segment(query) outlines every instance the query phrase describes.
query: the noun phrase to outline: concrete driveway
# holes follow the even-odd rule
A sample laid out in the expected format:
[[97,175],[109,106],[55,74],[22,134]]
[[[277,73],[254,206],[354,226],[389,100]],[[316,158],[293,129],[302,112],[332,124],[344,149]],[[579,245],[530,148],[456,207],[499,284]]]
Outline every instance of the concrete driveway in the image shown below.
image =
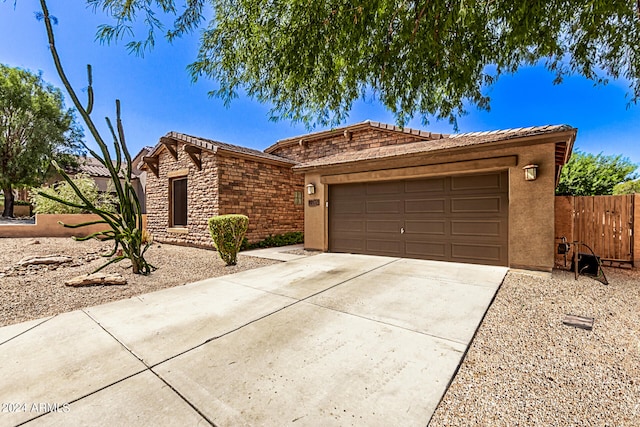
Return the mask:
[[506,273],[508,268],[344,254],[323,254],[204,281],[31,322],[0,328],[0,425],[142,425],[307,425],[426,426],[457,368],[466,349]]

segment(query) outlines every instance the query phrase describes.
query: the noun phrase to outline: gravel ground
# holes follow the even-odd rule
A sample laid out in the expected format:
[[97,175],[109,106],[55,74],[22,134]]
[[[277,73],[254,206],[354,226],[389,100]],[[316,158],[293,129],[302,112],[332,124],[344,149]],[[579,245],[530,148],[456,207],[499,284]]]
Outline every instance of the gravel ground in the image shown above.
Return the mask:
[[[100,304],[166,288],[273,264],[279,262],[240,254],[237,266],[227,267],[215,251],[154,243],[147,253],[147,261],[159,268],[149,276],[131,274],[130,263],[125,261],[108,267],[102,270],[109,273],[121,273],[129,283],[119,286],[95,286],[76,288],[64,286],[64,281],[73,277],[90,273],[105,262],[105,258],[99,256],[112,248],[112,244],[98,241],[77,242],[69,238],[0,238],[0,326],[7,325]],[[44,267],[14,268],[17,262],[27,256],[41,256],[54,254],[67,255],[73,258],[73,262],[56,267]]]
[[[605,269],[610,284],[606,286],[588,277],[581,277],[575,282],[572,272],[554,271],[552,279],[515,273],[508,274],[485,318],[457,374],[430,422],[430,427],[443,426],[640,426],[640,273],[618,269]],[[593,330],[589,331],[563,325],[565,313],[595,318]]]

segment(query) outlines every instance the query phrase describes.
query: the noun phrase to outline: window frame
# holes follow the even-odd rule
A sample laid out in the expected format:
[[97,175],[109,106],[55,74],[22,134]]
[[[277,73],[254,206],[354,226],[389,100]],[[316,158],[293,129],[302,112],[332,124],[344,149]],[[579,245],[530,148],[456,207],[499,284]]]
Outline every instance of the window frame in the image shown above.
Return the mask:
[[[176,228],[186,228],[188,225],[188,176],[180,176],[169,179],[170,202],[169,211],[169,227]],[[180,182],[184,180],[184,224],[177,224],[175,220],[176,218],[176,204],[178,201],[176,195],[176,191],[175,187],[176,183]]]

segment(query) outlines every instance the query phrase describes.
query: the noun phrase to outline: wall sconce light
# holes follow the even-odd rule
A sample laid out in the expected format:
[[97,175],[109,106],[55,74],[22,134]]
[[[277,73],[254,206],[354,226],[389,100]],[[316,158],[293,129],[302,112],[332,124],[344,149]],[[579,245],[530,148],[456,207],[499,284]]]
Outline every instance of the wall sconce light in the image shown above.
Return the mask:
[[315,189],[316,191],[315,185],[312,183],[311,183],[306,186],[308,195],[312,195],[315,194]]
[[537,176],[538,165],[534,164],[530,164],[523,167],[524,172],[526,181],[531,181],[536,180]]

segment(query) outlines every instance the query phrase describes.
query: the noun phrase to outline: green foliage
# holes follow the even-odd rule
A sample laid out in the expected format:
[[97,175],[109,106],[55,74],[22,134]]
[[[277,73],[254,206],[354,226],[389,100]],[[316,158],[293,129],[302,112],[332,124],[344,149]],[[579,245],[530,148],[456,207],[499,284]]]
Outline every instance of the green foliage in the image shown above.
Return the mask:
[[[31,190],[30,195],[31,202],[34,206],[34,212],[41,214],[77,214],[90,213],[90,211],[82,208],[82,200],[68,182],[62,181],[51,186],[45,186]],[[98,191],[98,186],[92,178],[84,174],[79,174],[72,179],[72,181],[86,199],[90,201],[96,208],[112,213],[116,213],[117,200],[111,193],[107,192],[102,193]],[[58,199],[64,200],[68,203],[61,203],[43,195],[53,196]]]
[[222,260],[228,265],[236,265],[237,261],[237,255],[243,242],[244,236],[247,230],[249,221],[248,217],[244,215],[231,214],[213,217],[208,220],[208,227],[215,247],[218,251]]
[[75,121],[73,110],[65,108],[63,97],[60,90],[43,81],[40,74],[34,74],[29,71],[0,64],[0,187],[4,192],[5,206],[2,216],[13,216],[14,197],[11,189],[18,186],[39,186],[52,170],[50,161],[55,159],[62,164],[77,164],[71,154],[80,153],[82,133]]
[[278,247],[304,243],[304,233],[300,232],[289,232],[287,233],[270,236],[263,240],[256,242],[250,244],[246,238],[242,242],[241,250],[248,250],[262,248]]
[[[115,19],[114,24],[100,26],[97,37],[107,44],[133,35],[137,18],[146,24],[146,40],[130,41],[127,46],[139,55],[153,46],[156,30],[165,31],[160,18],[164,15],[176,17],[174,24],[165,34],[169,40],[202,26],[206,16],[210,20],[202,34],[198,57],[190,67],[193,79],[210,78],[220,86],[212,92],[228,103],[240,92],[272,105],[272,118],[324,125],[336,125],[345,120],[355,100],[365,97],[379,101],[393,113],[398,124],[404,124],[415,115],[421,115],[425,124],[431,116],[453,122],[469,106],[489,109],[489,98],[482,92],[500,75],[513,73],[523,66],[542,63],[556,76],[556,83],[571,74],[579,74],[598,83],[606,83],[606,77],[620,78],[629,82],[633,103],[640,97],[640,22],[637,2],[601,0],[586,2],[574,0],[534,0],[523,2],[508,0],[423,1],[377,0],[354,2],[350,0],[278,1],[240,0],[154,0],[140,1],[118,0],[87,0],[90,5]],[[204,10],[211,3],[214,13]]]
[[[115,213],[97,205],[84,195],[82,191],[62,168],[53,160],[53,165],[73,190],[80,200],[78,203],[62,199],[54,195],[41,192],[39,194],[54,201],[98,215],[100,220],[71,225],[63,223],[65,227],[78,228],[94,224],[106,224],[109,230],[94,233],[75,240],[87,240],[93,238],[103,240],[112,240],[114,244],[113,251],[102,256],[112,258],[95,271],[98,271],[109,265],[126,259],[130,259],[133,273],[146,275],[156,268],[145,260],[145,254],[152,242],[152,235],[143,229],[142,210],[138,197],[131,182],[132,160],[125,141],[124,131],[121,119],[120,101],[116,99],[116,128],[107,117],[107,125],[113,140],[115,155],[114,162],[108,148],[91,117],[94,100],[91,66],[87,65],[88,86],[86,90],[88,99],[86,107],[83,106],[64,71],[56,48],[52,24],[56,19],[50,16],[45,0],[40,0],[42,11],[38,16],[45,24],[50,50],[57,72],[80,115],[101,151],[100,155],[85,145],[85,149],[109,171],[113,189],[117,196],[120,212]],[[122,168],[124,160],[126,167]]]
[[602,154],[595,155],[579,151],[575,151],[566,165],[562,169],[559,185],[556,190],[556,195],[572,195],[576,196],[607,195],[613,194],[614,186],[626,180],[634,179],[637,165],[620,155],[611,155],[607,156]]
[[615,185],[613,189],[613,194],[616,195],[633,194],[640,193],[640,180],[630,180]]

